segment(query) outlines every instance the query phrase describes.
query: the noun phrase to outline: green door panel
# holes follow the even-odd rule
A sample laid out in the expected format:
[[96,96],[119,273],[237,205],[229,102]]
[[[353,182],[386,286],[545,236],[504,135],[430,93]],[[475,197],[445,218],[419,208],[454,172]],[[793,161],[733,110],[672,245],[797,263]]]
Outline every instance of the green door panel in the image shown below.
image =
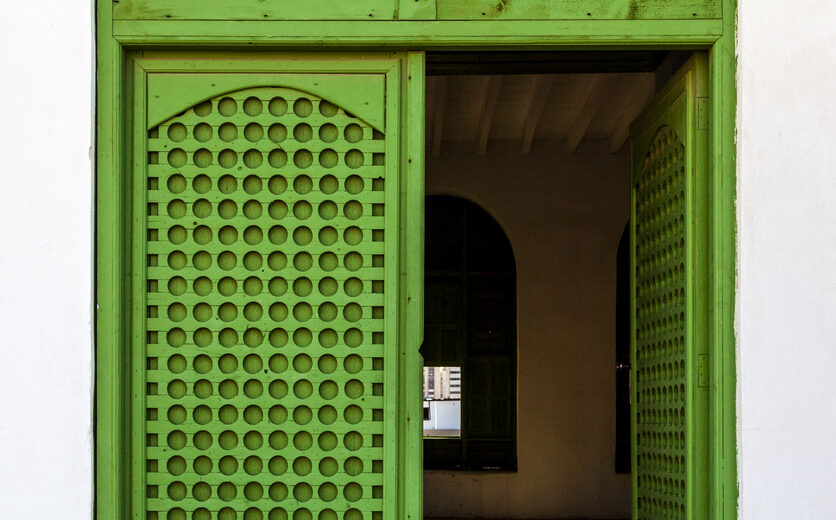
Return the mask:
[[707,58],[699,52],[682,69],[632,127],[631,270],[632,323],[631,352],[633,372],[632,396],[633,446],[633,518],[638,520],[673,519],[707,519],[708,503],[708,380],[700,376],[700,367],[708,351],[706,332],[706,253],[701,245],[705,243],[705,180],[707,176],[707,128],[705,116],[707,89]]
[[323,59],[323,71],[293,74],[244,72],[143,75],[136,80],[134,151],[134,334],[132,366],[134,519],[396,519],[398,480],[399,227],[400,157],[400,74],[334,74]]

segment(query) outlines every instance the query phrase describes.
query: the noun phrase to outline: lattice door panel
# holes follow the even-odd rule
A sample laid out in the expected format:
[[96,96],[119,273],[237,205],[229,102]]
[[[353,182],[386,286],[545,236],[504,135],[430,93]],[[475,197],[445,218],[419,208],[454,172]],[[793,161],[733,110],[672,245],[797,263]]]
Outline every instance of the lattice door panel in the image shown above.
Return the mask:
[[633,478],[633,517],[638,520],[707,519],[707,431],[708,415],[707,344],[703,326],[706,313],[700,289],[705,272],[704,253],[697,251],[700,235],[705,229],[703,202],[697,195],[704,180],[707,130],[700,121],[700,93],[706,90],[704,57],[698,56],[689,62],[633,127],[633,140],[631,246],[632,326],[631,350],[632,370]]
[[636,316],[634,373],[637,386],[636,399],[638,458],[638,486],[643,491],[638,503],[642,518],[686,518],[687,445],[686,382],[687,341],[686,336],[686,258],[685,147],[669,126],[660,130],[647,155],[635,191],[635,308]]
[[306,520],[378,520],[383,515],[384,487],[384,447],[384,354],[387,335],[386,266],[388,262],[386,216],[386,190],[398,187],[387,175],[386,135],[338,106],[307,92],[278,86],[243,89],[204,101],[150,130],[147,140],[147,189],[143,206],[146,221],[145,366],[142,375],[145,404],[144,445],[145,508],[148,520]]

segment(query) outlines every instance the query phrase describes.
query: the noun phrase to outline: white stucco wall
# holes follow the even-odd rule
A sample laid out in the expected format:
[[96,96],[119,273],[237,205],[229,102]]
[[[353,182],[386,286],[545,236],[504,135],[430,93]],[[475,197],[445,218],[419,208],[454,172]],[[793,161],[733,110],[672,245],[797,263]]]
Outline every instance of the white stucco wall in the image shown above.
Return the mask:
[[[836,47],[831,40],[836,4],[827,0],[740,0],[739,243],[738,335],[739,367],[740,510],[742,519],[831,518],[836,507],[836,415],[833,404],[836,389],[836,117]],[[0,23],[2,124],[0,146],[4,160],[0,200],[0,313],[3,371],[0,381],[0,518],[90,519],[92,490],[91,412],[92,372],[91,314],[92,222],[90,145],[92,118],[92,18],[89,0],[5,3]]]
[[92,164],[89,158],[92,132],[92,8],[89,0],[48,0],[35,4],[28,2],[4,2],[0,25],[0,152],[2,156],[0,202],[0,341],[2,364],[0,391],[0,519],[87,519],[92,515],[92,347],[91,311],[92,291]]
[[739,0],[740,51],[739,177],[738,208],[739,246],[738,313],[740,519],[752,520],[797,518],[812,519],[832,518],[836,509],[836,335],[836,47],[832,40],[836,3],[826,0]]

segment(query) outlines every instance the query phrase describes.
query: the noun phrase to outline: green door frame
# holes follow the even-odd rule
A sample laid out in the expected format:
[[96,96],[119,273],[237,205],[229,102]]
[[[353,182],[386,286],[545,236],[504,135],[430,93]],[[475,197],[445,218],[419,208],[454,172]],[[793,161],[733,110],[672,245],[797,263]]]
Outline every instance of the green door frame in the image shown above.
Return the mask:
[[[737,518],[736,420],[736,365],[734,328],[736,265],[736,65],[735,44],[736,0],[721,0],[723,19],[651,20],[421,20],[427,13],[401,0],[401,20],[235,21],[113,19],[113,2],[97,1],[96,256],[96,516],[102,519],[123,518],[130,484],[129,469],[120,456],[120,447],[130,443],[130,433],[124,425],[130,410],[127,396],[116,391],[122,364],[119,346],[127,344],[129,312],[123,311],[130,285],[129,250],[119,246],[129,238],[124,233],[127,203],[124,174],[130,121],[128,53],[164,48],[176,54],[186,51],[227,49],[290,50],[468,50],[513,50],[692,49],[709,51],[710,82],[709,125],[710,152],[709,239],[707,244],[710,261],[709,299],[710,405],[710,519],[731,520]],[[411,196],[403,205],[405,221],[402,237],[421,235],[423,227],[423,137],[414,132],[408,144],[407,176],[413,180]],[[413,512],[421,511],[421,438],[413,434],[403,445],[399,489],[404,498],[403,517],[415,520]],[[407,276],[402,302],[406,314],[420,316],[421,295],[423,271],[418,268],[422,251],[412,252],[405,269]],[[416,344],[405,364],[418,366],[417,342],[422,333],[420,318],[402,322],[402,335]],[[423,122],[423,90],[419,88],[403,104],[407,116]],[[406,81],[423,81],[423,62],[415,59],[408,65]],[[402,19],[410,11],[414,19]]]

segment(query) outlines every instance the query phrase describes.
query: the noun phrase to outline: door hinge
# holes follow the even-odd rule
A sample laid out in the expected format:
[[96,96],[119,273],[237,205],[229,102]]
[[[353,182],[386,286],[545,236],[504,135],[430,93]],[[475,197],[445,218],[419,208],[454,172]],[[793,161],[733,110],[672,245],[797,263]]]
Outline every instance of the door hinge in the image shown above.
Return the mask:
[[709,126],[709,98],[705,97],[698,97],[697,100],[697,121],[699,130],[708,130]]
[[697,387],[709,387],[709,354],[698,354],[697,359]]

